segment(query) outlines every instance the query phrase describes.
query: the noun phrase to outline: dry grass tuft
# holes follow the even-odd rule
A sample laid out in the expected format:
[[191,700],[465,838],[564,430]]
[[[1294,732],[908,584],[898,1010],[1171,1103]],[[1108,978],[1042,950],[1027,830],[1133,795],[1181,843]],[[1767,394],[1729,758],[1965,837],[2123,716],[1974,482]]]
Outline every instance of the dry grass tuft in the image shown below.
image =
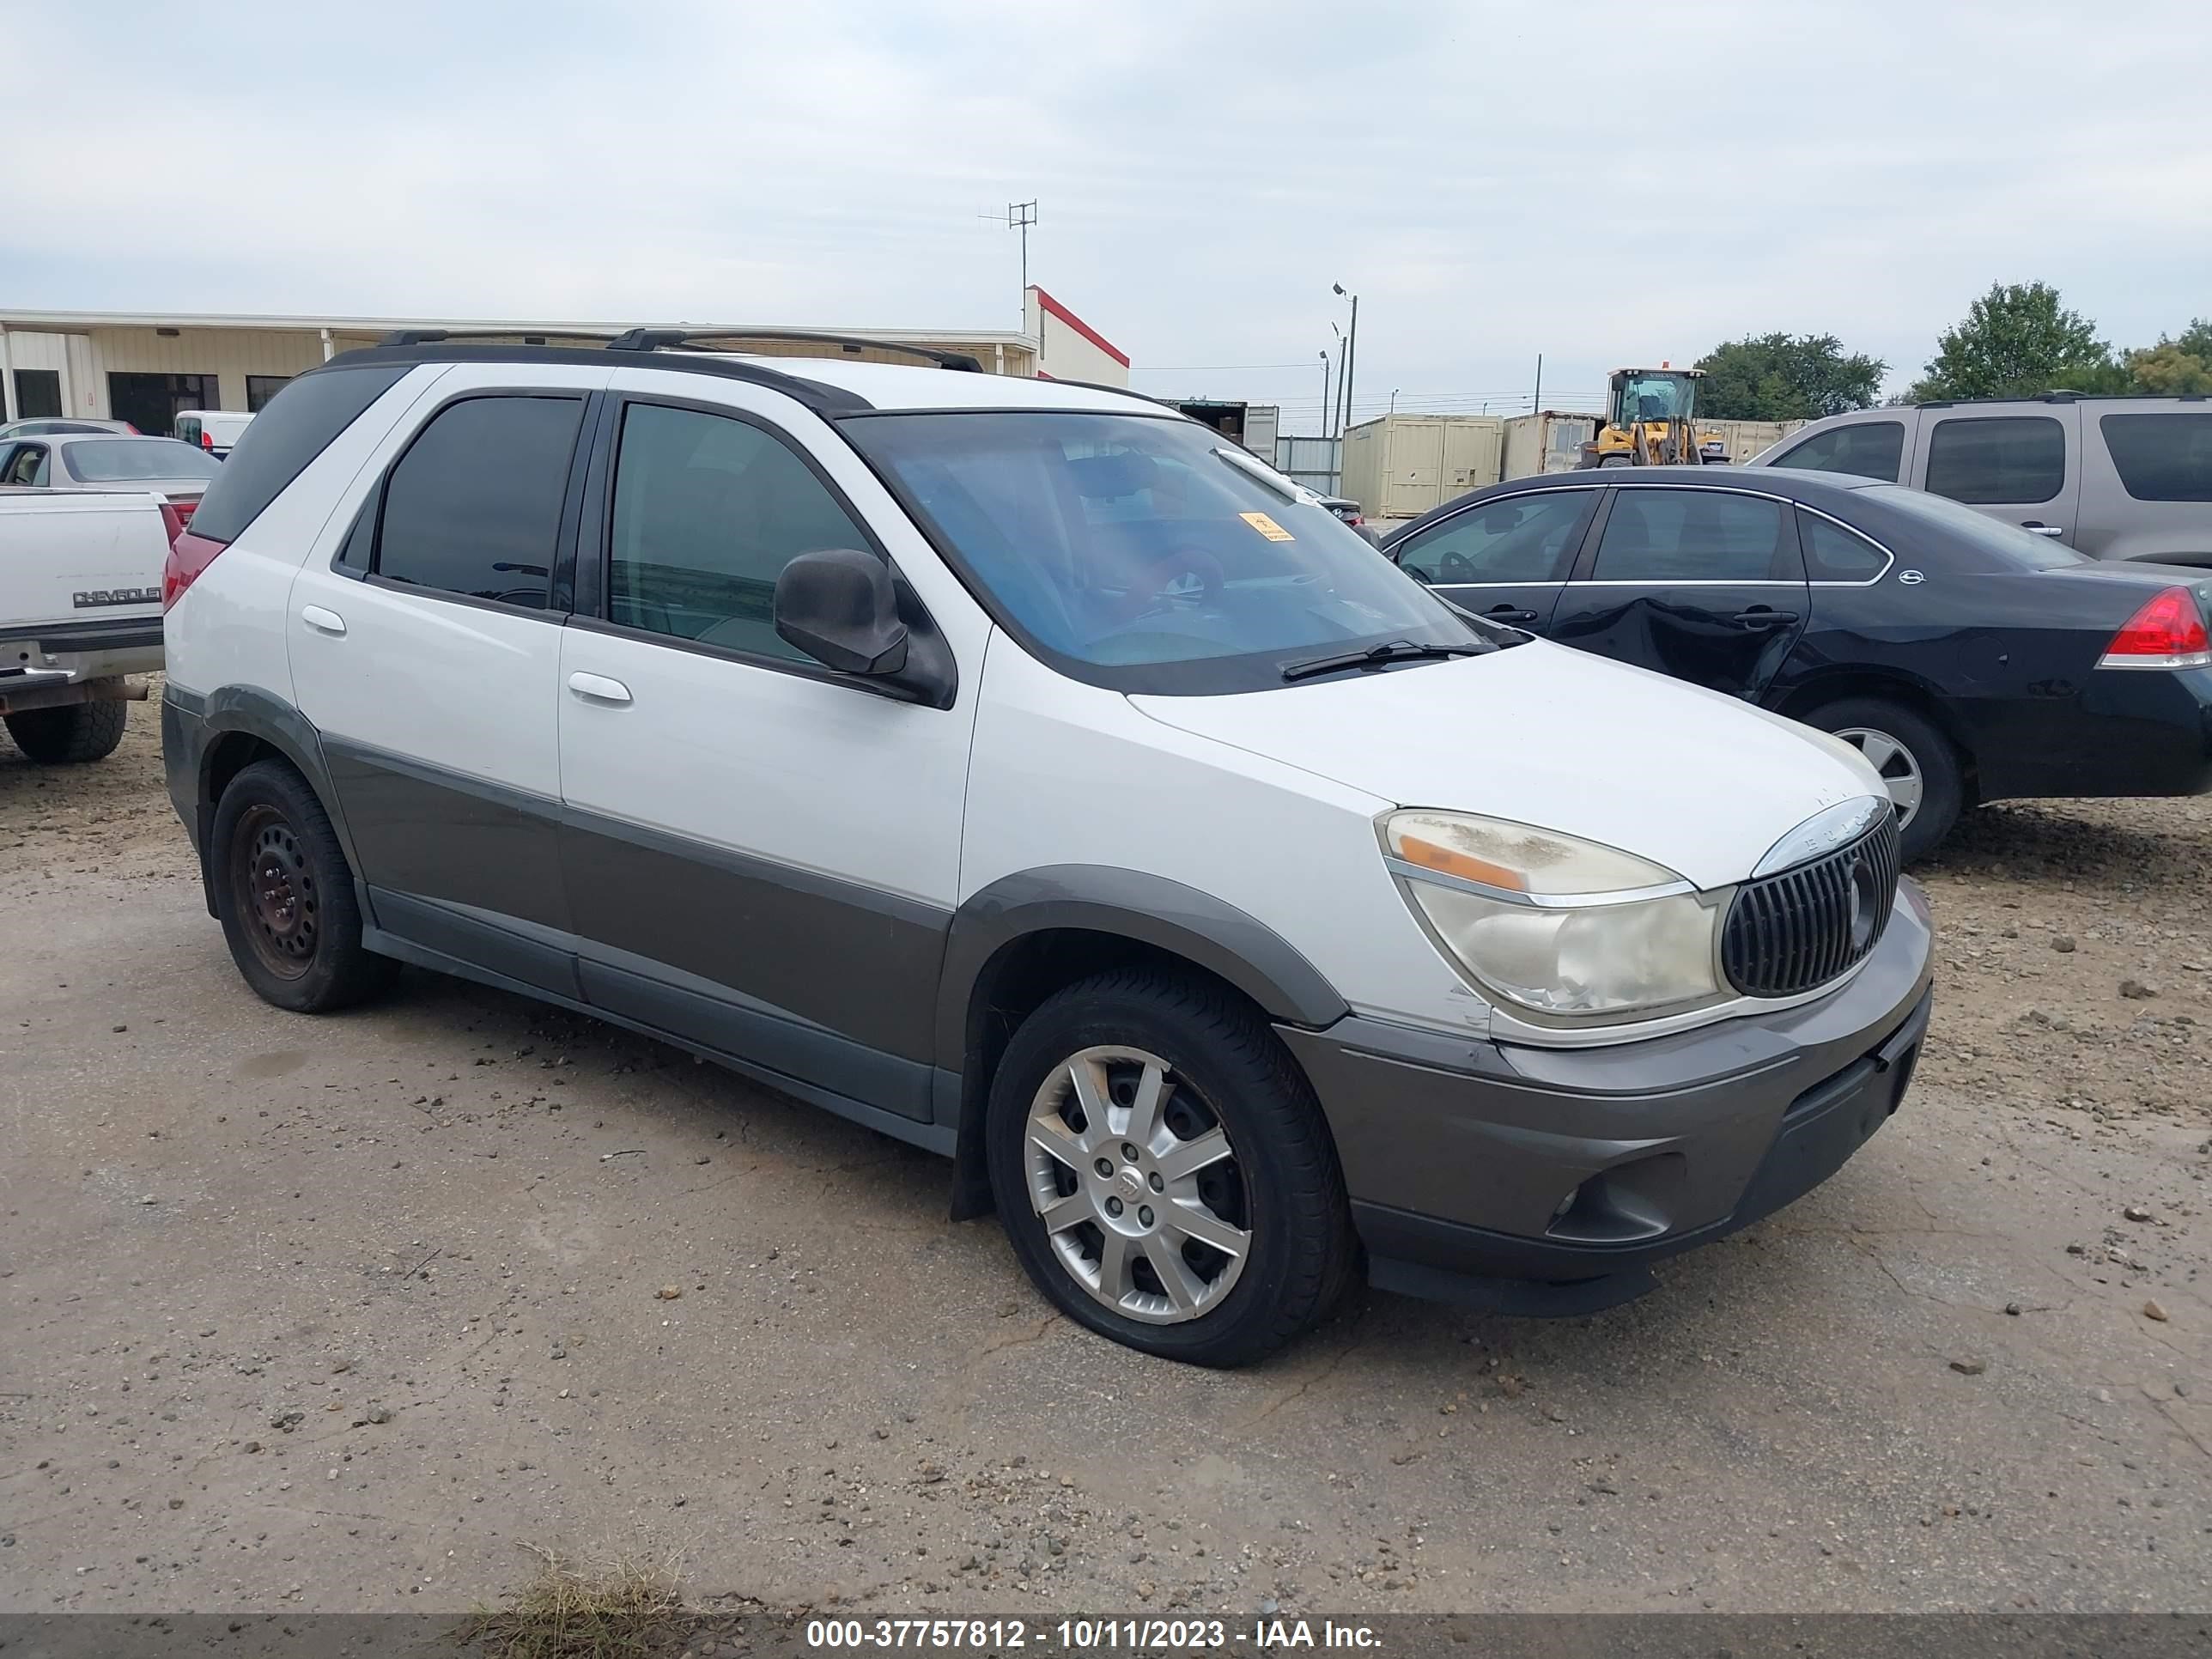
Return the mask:
[[462,1644],[480,1647],[495,1659],[632,1659],[661,1651],[678,1628],[684,1609],[676,1566],[622,1557],[603,1562],[572,1562],[540,1548],[541,1569],[527,1584],[509,1595],[500,1608],[478,1610],[459,1634]]

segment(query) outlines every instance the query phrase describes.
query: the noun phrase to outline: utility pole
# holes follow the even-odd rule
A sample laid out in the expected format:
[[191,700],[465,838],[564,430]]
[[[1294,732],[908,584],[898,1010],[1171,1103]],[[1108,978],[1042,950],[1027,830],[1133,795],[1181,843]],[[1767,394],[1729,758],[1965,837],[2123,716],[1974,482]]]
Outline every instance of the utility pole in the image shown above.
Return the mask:
[[1534,392],[1533,404],[1533,412],[1542,413],[1541,390],[1543,356],[1540,351],[1536,358]]
[[1350,294],[1340,284],[1333,284],[1333,291],[1340,297],[1350,300],[1350,316],[1340,384],[1345,416],[1339,431],[1346,431],[1352,420],[1353,385],[1356,370],[1356,350],[1358,297],[1354,294]]

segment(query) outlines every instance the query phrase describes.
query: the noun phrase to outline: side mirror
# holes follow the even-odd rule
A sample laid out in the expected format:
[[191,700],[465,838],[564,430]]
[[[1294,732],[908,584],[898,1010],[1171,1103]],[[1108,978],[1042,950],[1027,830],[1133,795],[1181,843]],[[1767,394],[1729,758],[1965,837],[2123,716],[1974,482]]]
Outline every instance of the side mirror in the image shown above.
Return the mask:
[[907,666],[908,629],[897,617],[896,594],[889,566],[874,554],[851,549],[829,549],[801,554],[785,565],[777,580],[773,599],[773,621],[778,635],[817,661],[838,671],[871,676],[896,675]]

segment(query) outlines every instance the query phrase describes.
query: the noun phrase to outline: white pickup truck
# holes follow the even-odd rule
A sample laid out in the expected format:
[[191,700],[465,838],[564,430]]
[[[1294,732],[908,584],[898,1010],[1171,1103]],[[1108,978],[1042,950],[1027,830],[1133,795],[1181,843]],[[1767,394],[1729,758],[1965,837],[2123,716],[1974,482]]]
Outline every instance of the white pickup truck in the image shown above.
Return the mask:
[[0,489],[0,720],[22,756],[37,763],[65,763],[97,760],[113,751],[124,733],[127,702],[146,698],[146,688],[125,678],[162,667],[162,572],[173,520],[164,502],[151,495]]

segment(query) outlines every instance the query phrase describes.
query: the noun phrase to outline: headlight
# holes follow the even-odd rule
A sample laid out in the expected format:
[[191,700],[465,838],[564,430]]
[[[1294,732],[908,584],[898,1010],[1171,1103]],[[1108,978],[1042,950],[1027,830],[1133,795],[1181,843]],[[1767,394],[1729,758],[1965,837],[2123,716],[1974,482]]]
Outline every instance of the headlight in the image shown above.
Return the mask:
[[1676,873],[1616,849],[1534,827],[1468,815],[1409,810],[1392,814],[1382,825],[1392,867],[1438,942],[1478,985],[1510,1005],[1540,1016],[1580,1022],[1645,1018],[1719,996],[1714,939],[1726,906],[1702,897]]

